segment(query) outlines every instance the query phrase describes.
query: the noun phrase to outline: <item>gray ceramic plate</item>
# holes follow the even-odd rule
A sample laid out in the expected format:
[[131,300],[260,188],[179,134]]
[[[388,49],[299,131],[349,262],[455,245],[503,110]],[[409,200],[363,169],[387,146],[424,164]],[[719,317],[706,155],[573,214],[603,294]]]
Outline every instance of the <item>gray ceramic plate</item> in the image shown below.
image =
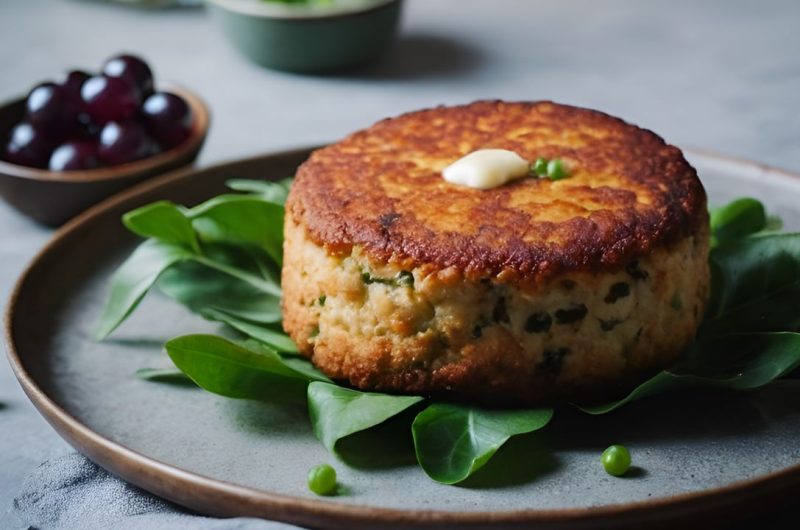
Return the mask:
[[[800,380],[786,380],[749,394],[684,395],[647,400],[605,417],[587,417],[564,410],[542,433],[513,440],[490,464],[492,468],[459,487],[439,485],[426,477],[411,461],[395,458],[389,450],[377,461],[360,463],[358,468],[336,462],[346,495],[320,499],[306,490],[305,473],[312,464],[335,461],[314,438],[303,410],[221,398],[198,390],[144,382],[133,376],[138,368],[165,365],[161,344],[168,338],[182,333],[212,331],[216,328],[162,297],[152,295],[109,342],[95,343],[89,336],[107,292],[109,275],[137,242],[117,221],[123,212],[159,198],[192,204],[222,191],[227,178],[280,178],[289,175],[308,154],[308,149],[242,161],[195,172],[168,175],[103,203],[67,225],[37,257],[17,285],[7,315],[6,329],[11,363],[24,388],[36,406],[65,439],[105,468],[152,492],[199,511],[217,515],[250,515],[324,528],[451,527],[455,525],[520,527],[534,523],[543,528],[572,528],[598,524],[616,527],[676,523],[678,519],[701,518],[718,522],[764,505],[800,482]],[[800,229],[800,180],[795,176],[754,164],[690,152],[714,203],[745,194],[759,197],[784,218],[789,229]],[[628,479],[606,476],[598,460],[602,448],[615,441],[628,445],[638,467]]]

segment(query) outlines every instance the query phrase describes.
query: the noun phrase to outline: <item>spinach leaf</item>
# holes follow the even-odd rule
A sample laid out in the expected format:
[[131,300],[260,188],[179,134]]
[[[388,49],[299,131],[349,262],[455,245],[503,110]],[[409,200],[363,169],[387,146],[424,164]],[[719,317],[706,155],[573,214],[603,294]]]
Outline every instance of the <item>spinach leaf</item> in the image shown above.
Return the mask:
[[185,374],[179,370],[175,369],[142,368],[136,371],[136,376],[144,380],[149,381],[163,383],[195,386],[195,383]]
[[249,284],[238,278],[192,261],[177,264],[165,272],[158,280],[157,287],[165,294],[196,312],[207,310],[217,310],[237,318],[257,323],[268,324],[279,323],[282,318],[279,297],[254,288]]
[[96,334],[98,340],[102,340],[121,324],[134,309],[157,280],[162,273],[177,263],[192,258],[192,254],[183,248],[178,246],[166,244],[157,240],[148,240],[138,246],[111,278],[111,292],[98,324]]
[[184,246],[196,253],[200,253],[200,248],[194,230],[188,217],[186,209],[167,201],[160,201],[136,209],[125,214],[122,219],[125,226],[131,231],[143,237],[156,239],[166,243]]
[[733,201],[723,206],[710,211],[710,225],[712,237],[712,246],[740,239],[766,229],[768,221],[764,205],[756,199],[745,197]]
[[553,414],[553,409],[517,410],[489,410],[453,404],[434,403],[418,414],[413,423],[412,430],[418,462],[423,469],[432,479],[445,484],[455,484],[465,479],[482,467],[511,436],[535,431],[547,425]]
[[198,312],[207,319],[224,323],[260,342],[276,349],[282,352],[293,353],[297,353],[297,348],[293,341],[284,332],[274,330],[267,327],[262,324],[258,324],[246,321],[229,314],[225,311],[212,308],[201,308]]
[[[713,249],[711,253],[711,265],[714,276],[712,300],[705,318],[710,321],[719,318],[746,305],[763,301],[785,289],[793,289],[800,280],[800,234],[770,234],[756,236],[741,240]],[[790,306],[788,313],[795,313]]]
[[236,191],[246,192],[256,194],[265,201],[281,205],[284,205],[291,185],[293,180],[292,177],[278,181],[269,181],[242,179],[233,179],[226,182],[227,186]]
[[285,364],[294,370],[302,374],[306,375],[307,378],[313,381],[319,381],[331,383],[334,382],[313,365],[308,359],[295,355],[283,355],[282,359]]
[[280,265],[282,260],[283,224],[284,209],[280,205],[266,201],[254,195],[244,195],[229,194],[218,196],[189,210],[189,214],[194,228],[203,242],[219,242],[243,246],[252,245],[265,251],[276,264]]
[[228,397],[269,400],[281,400],[304,399],[309,378],[306,374],[287,365],[276,352],[266,347],[249,344],[250,349],[215,335],[188,335],[169,340],[164,347],[175,365],[201,387],[208,391]]
[[746,390],[760,387],[790,372],[800,364],[800,334],[789,332],[777,333],[752,333],[732,334],[700,340],[691,346],[686,358],[671,368],[670,372],[682,377],[691,376],[701,378],[712,385],[739,390]]
[[800,330],[800,280],[780,290],[737,306],[716,317],[707,319],[702,323],[701,336],[723,335],[727,333],[766,332],[795,331]]
[[358,391],[323,382],[312,382],[308,388],[308,396],[309,414],[315,435],[327,449],[334,451],[337,441],[352,434],[374,427],[397,415],[424,399],[418,396],[404,396]]
[[685,358],[667,371],[663,371],[641,384],[621,400],[593,406],[578,406],[582,410],[590,414],[604,414],[643,397],[683,388],[724,388],[736,390],[747,390],[760,387],[792,371],[800,365],[800,333],[771,333],[732,334],[700,340],[690,347]]

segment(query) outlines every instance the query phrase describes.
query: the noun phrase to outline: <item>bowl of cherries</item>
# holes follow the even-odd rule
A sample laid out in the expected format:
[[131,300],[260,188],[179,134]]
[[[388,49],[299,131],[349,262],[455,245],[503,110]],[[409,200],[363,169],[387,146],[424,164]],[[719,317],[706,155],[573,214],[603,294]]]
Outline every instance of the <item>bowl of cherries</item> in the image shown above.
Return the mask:
[[59,82],[44,82],[37,85],[26,96],[0,106],[0,195],[21,212],[47,225],[57,226],[105,197],[150,177],[191,164],[197,156],[206,136],[209,120],[208,109],[197,96],[180,87],[155,87],[152,71],[145,61],[133,55],[118,55],[107,60],[99,73],[91,74],[78,70],[71,71]]

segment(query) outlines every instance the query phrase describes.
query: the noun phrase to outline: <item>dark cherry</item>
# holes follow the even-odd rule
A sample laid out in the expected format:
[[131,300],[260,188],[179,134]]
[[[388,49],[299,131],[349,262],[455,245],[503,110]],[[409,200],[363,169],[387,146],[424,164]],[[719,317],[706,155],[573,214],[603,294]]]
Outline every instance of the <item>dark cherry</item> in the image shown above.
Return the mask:
[[120,78],[103,76],[92,76],[82,84],[81,93],[84,110],[92,122],[101,125],[114,121],[119,122],[130,120],[137,115],[141,102],[139,91]]
[[8,141],[4,147],[3,158],[9,162],[16,164],[31,167],[42,168],[46,168],[54,145],[50,137],[38,130],[27,122],[21,122],[12,128],[10,136]]
[[158,92],[145,99],[142,110],[143,120],[150,135],[158,142],[162,149],[167,150],[180,144],[188,138],[193,120],[191,109],[182,97],[166,92]]
[[154,89],[153,76],[151,70],[146,62],[140,58],[132,55],[124,54],[110,58],[103,66],[102,72],[109,77],[121,78],[139,90],[140,94],[143,99],[152,94]]
[[78,125],[68,137],[69,141],[80,141],[89,140],[98,141],[102,127],[92,122],[87,113],[79,113]]
[[49,169],[52,171],[62,171],[94,169],[100,167],[101,163],[98,156],[97,144],[89,141],[84,141],[80,142],[68,142],[61,145],[54,150],[49,161]]
[[78,70],[73,70],[68,72],[62,84],[62,85],[66,90],[68,94],[77,100],[80,100],[81,88],[83,84],[90,76],[88,73]]
[[108,165],[118,165],[142,159],[154,155],[159,151],[158,147],[139,122],[127,122],[123,123],[109,122],[103,128],[100,135],[100,142],[98,153],[101,161]]
[[39,130],[53,137],[61,136],[72,130],[77,124],[79,110],[76,101],[70,96],[65,87],[47,81],[37,86],[30,93],[26,101],[26,120]]

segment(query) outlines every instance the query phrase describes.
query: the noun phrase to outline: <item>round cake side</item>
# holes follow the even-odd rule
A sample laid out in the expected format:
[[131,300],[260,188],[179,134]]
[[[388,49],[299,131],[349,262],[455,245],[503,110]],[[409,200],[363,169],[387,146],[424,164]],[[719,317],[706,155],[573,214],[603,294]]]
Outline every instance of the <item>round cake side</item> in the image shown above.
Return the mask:
[[[468,196],[473,209],[453,208],[441,201],[441,215],[431,216],[431,197],[412,220],[418,190],[409,187],[406,180],[388,178],[384,168],[419,159],[419,124],[441,115],[427,110],[423,122],[414,114],[397,118],[395,148],[384,154],[392,160],[376,164],[373,151],[364,167],[356,163],[360,148],[370,143],[370,129],[357,133],[301,167],[287,203],[283,275],[284,327],[305,354],[328,375],[363,389],[428,395],[486,405],[529,406],[557,400],[593,400],[614,397],[641,379],[672,363],[694,336],[702,318],[708,293],[708,227],[704,193],[693,170],[675,149],[645,130],[646,142],[638,147],[640,171],[614,174],[613,151],[606,143],[628,151],[632,144],[615,137],[637,137],[642,130],[597,112],[575,109],[593,133],[581,138],[566,136],[574,147],[563,145],[564,132],[535,136],[543,152],[568,152],[574,172],[568,186],[531,189],[530,181],[487,191],[452,189],[457,202]],[[348,166],[361,176],[382,181],[377,194],[367,194],[360,203],[349,204],[348,179],[323,179],[329,195],[321,202],[318,176],[328,163],[334,176]],[[506,124],[493,144],[529,125],[514,112],[515,124]],[[418,175],[424,189],[460,188]],[[502,112],[507,104],[474,103],[480,112]],[[370,222],[383,226],[383,244],[376,240]],[[602,152],[603,165],[578,165]],[[460,150],[469,152],[486,144],[462,142]],[[330,208],[344,203],[336,221]],[[380,122],[378,137],[385,139],[386,122]],[[417,135],[409,151],[404,135]],[[457,250],[464,250],[471,260],[459,259]],[[494,222],[500,214],[516,221]],[[429,247],[450,240],[449,248]],[[406,223],[399,231],[392,228],[402,219]],[[484,220],[473,218],[482,211],[488,212]],[[341,152],[346,164],[332,155]]]

